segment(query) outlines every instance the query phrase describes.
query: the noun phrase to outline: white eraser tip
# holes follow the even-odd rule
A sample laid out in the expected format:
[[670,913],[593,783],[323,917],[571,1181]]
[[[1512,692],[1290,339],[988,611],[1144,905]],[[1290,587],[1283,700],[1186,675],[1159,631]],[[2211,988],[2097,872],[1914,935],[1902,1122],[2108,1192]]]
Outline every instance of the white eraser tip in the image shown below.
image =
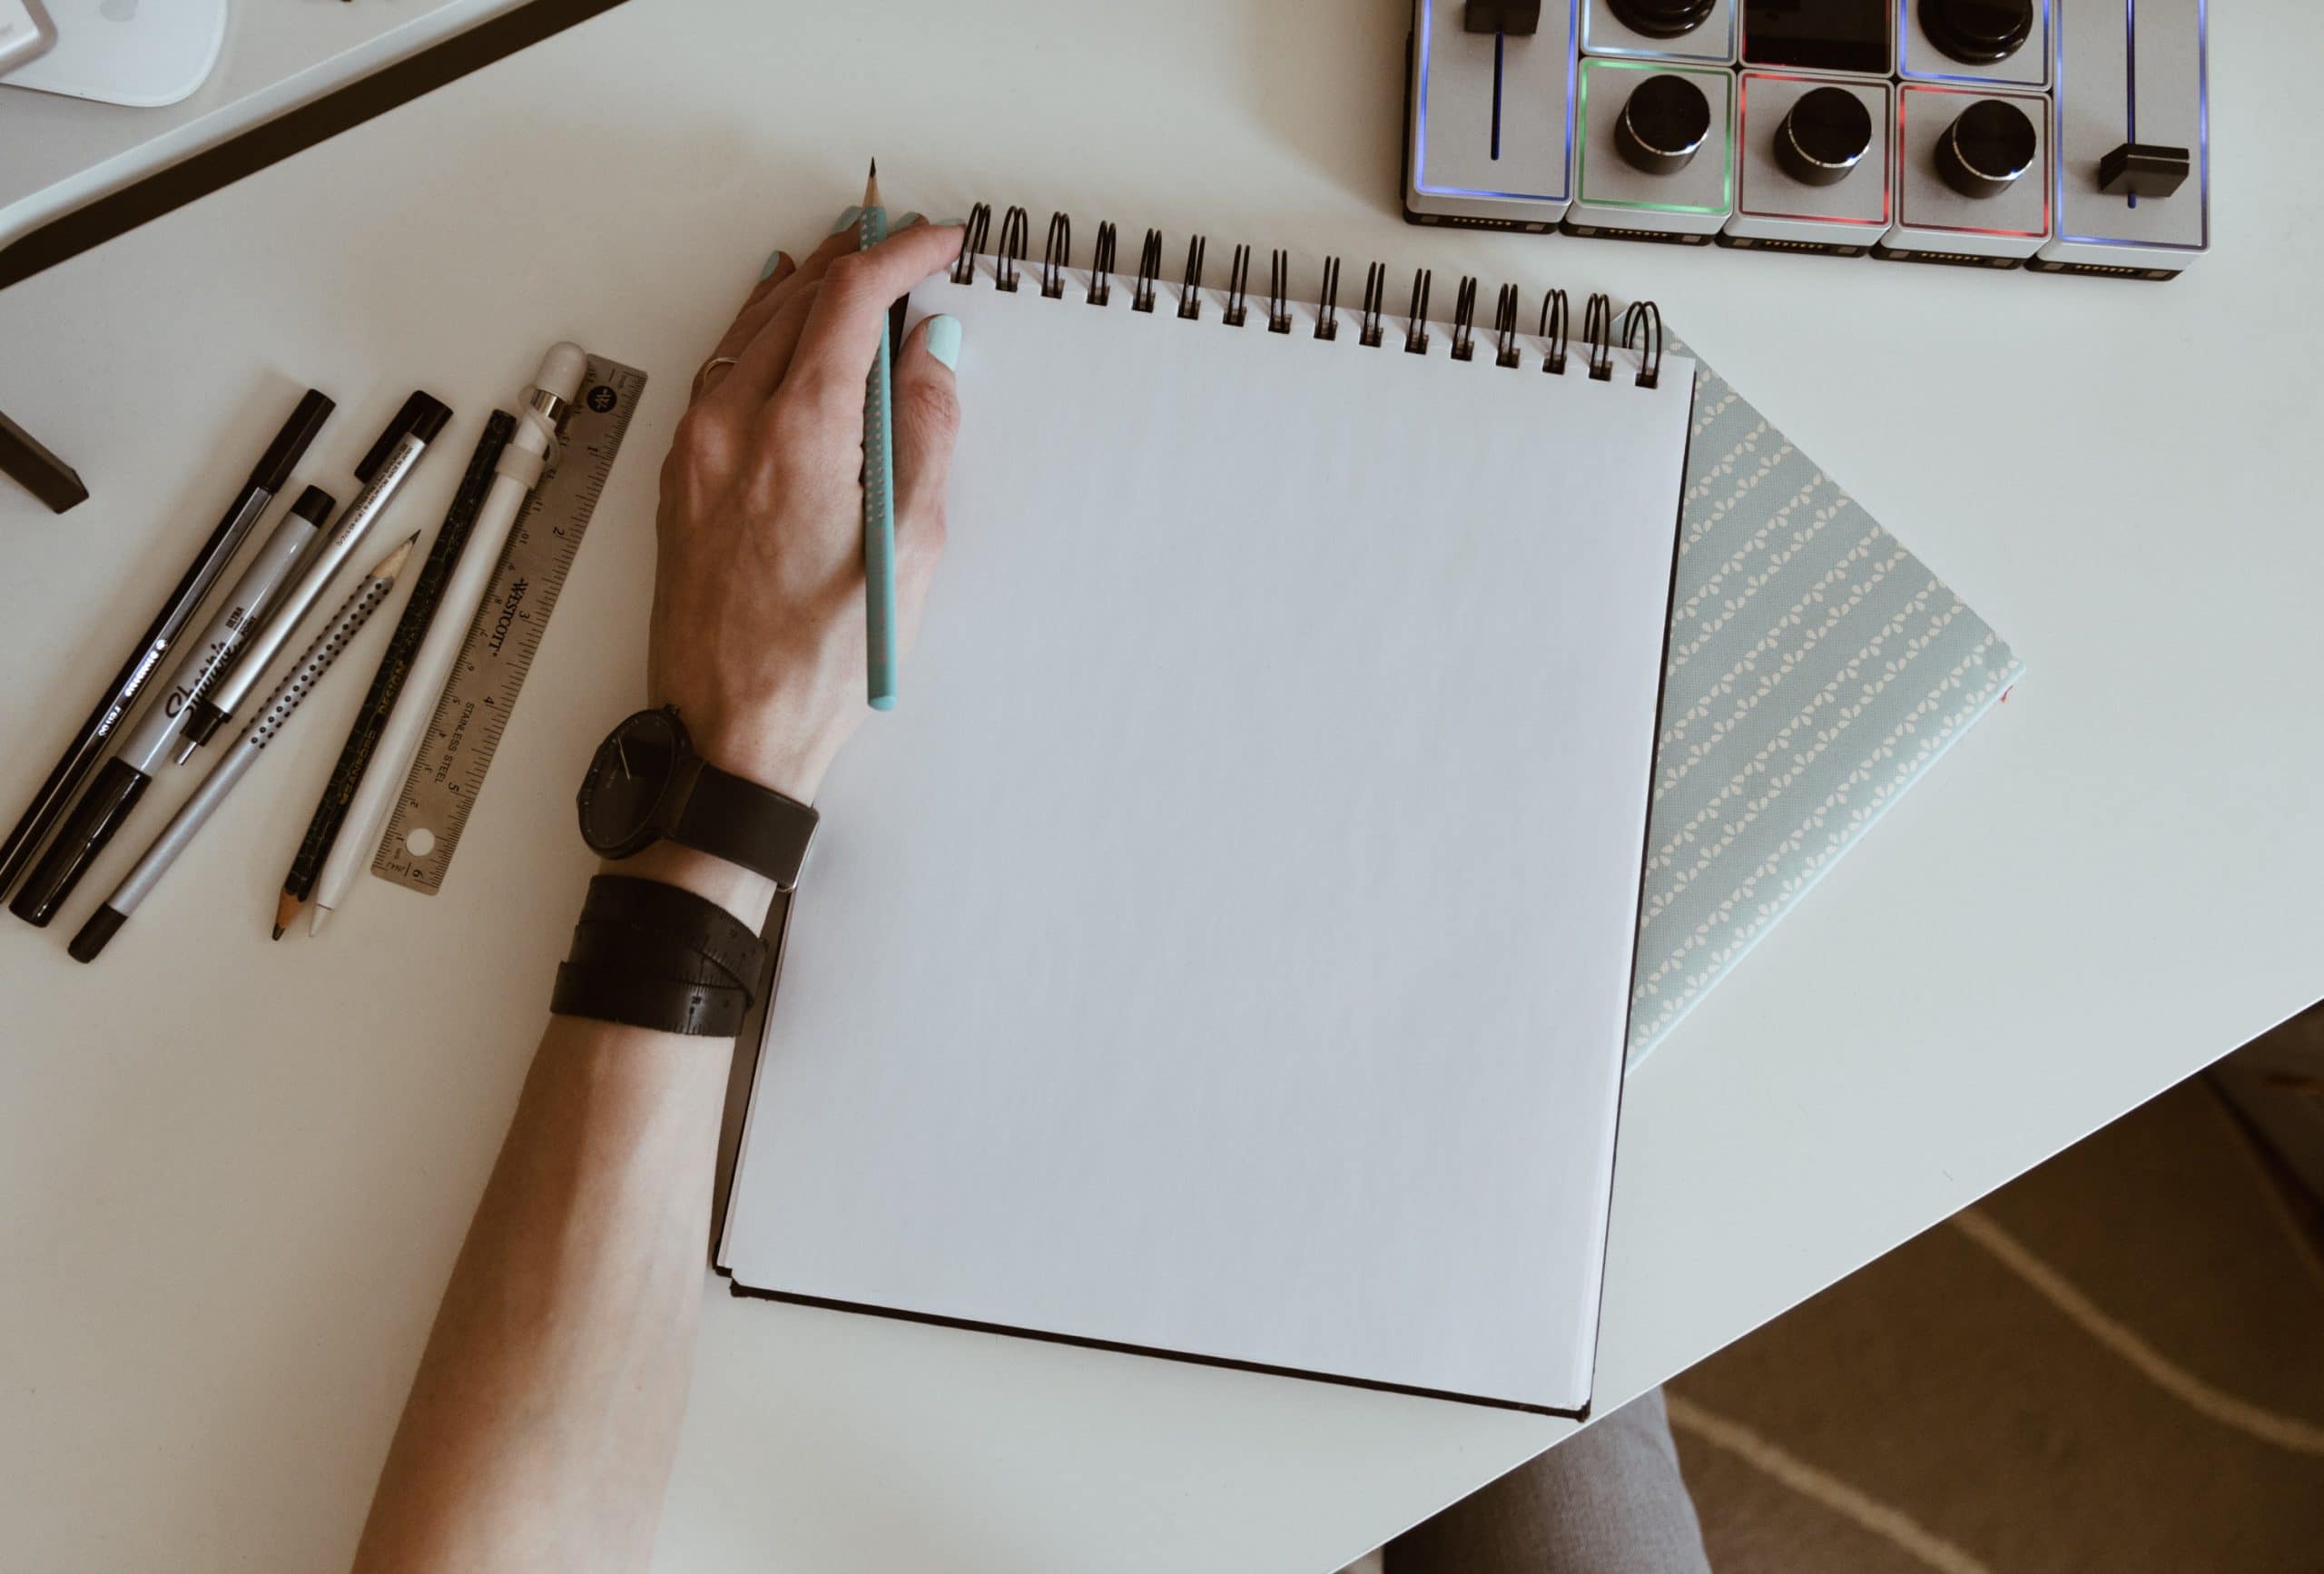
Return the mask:
[[563,400],[570,401],[577,396],[587,369],[587,354],[581,347],[569,341],[563,341],[553,346],[545,355],[534,385]]

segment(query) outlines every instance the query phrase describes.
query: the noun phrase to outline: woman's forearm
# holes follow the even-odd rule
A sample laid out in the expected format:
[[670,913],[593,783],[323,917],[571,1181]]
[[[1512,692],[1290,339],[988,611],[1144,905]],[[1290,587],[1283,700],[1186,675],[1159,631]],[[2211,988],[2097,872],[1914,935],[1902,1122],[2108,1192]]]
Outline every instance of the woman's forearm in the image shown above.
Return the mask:
[[[436,1570],[623,1570],[645,1569],[678,1435],[704,1282],[711,1189],[733,1041],[664,1034],[578,1018],[556,1018],[541,1038],[507,1136],[456,1264],[380,1481],[355,1564],[359,1574],[430,1574]],[[730,865],[658,848],[622,871],[689,886],[753,924],[763,922],[772,888]]]

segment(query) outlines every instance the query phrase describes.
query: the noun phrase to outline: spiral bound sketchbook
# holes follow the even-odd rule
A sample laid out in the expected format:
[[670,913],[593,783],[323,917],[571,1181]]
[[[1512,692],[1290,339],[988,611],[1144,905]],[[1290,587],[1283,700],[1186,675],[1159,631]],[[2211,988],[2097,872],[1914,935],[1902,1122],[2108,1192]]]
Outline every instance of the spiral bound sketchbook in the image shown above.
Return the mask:
[[1014,210],[986,254],[977,216],[960,267],[914,292],[908,314],[958,317],[964,428],[952,478],[948,552],[894,713],[870,718],[823,785],[818,847],[793,908],[726,1212],[720,1261],[740,1290],[801,1301],[1572,1415],[1589,1405],[1655,733],[1694,378],[1642,305],[1619,324],[1608,305],[1450,285],[1451,321],[1432,319],[1430,275],[1390,282],[1376,266],[1343,298],[1331,265],[1316,304],[1290,300],[1284,255],[1164,258],[1158,236],[1117,277],[1110,229],[1078,267],[1060,221],[1038,261]]

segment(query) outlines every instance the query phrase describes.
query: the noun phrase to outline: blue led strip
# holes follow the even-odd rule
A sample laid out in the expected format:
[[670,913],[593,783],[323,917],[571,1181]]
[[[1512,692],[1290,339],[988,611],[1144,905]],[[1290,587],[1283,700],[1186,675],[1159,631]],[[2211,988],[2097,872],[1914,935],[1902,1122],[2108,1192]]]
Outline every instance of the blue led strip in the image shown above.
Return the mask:
[[[2137,143],[2136,64],[2136,0],[2125,0],[2126,113],[2126,142],[2133,144]],[[2126,193],[2128,205],[2133,211],[2137,206],[2137,194],[2134,189]]]

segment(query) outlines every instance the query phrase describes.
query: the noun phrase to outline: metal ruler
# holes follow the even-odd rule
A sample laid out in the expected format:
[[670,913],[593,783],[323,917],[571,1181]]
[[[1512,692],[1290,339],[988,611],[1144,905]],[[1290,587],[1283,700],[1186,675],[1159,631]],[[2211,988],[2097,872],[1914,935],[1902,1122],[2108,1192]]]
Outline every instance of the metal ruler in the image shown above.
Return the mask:
[[580,396],[569,408],[556,467],[535,491],[520,516],[431,719],[371,866],[374,875],[431,895],[440,890],[647,379],[641,371],[592,356]]

